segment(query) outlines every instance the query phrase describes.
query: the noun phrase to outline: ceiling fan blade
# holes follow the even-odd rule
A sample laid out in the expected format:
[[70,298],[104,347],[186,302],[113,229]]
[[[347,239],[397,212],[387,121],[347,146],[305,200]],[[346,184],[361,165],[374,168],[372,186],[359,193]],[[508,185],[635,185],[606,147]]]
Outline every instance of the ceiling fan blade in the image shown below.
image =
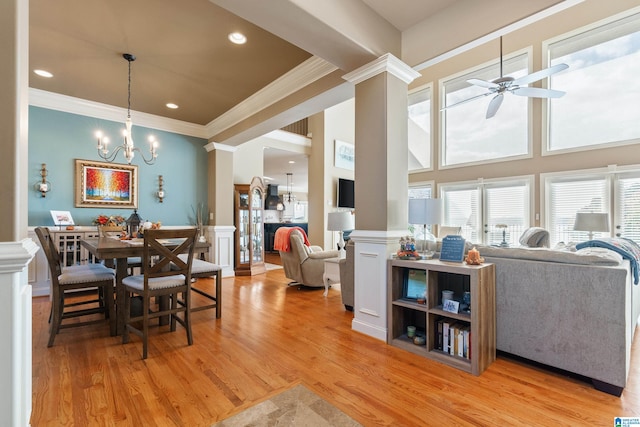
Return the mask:
[[495,84],[495,83],[479,79],[473,78],[467,80],[467,83],[485,88],[491,89],[495,89],[499,88],[499,85]]
[[567,64],[562,63],[553,66],[530,74],[519,78],[515,79],[512,84],[515,85],[523,85],[540,80],[544,78],[568,68]]
[[510,91],[515,95],[524,96],[542,98],[558,98],[564,96],[567,92],[555,90],[531,87],[520,87]]
[[487,96],[492,94],[492,92],[488,92],[483,94],[474,96],[472,97],[447,106],[440,109],[440,111],[446,110],[451,108],[474,100],[480,98]]
[[496,113],[503,101],[504,97],[505,96],[501,93],[497,95],[490,101],[486,114],[486,119],[492,118]]

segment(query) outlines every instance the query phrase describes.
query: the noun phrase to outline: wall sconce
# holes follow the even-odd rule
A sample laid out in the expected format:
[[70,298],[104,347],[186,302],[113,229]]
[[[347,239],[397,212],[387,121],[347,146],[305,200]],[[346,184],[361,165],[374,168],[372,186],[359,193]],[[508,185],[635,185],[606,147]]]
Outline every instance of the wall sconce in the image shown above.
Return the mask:
[[41,197],[46,197],[46,193],[50,191],[51,189],[51,183],[45,179],[47,178],[48,172],[46,168],[46,164],[42,163],[41,169],[40,171],[41,177],[41,181],[40,181],[35,185],[35,189],[41,193]]
[[165,193],[163,189],[163,176],[161,175],[159,175],[159,185],[157,195],[158,198],[160,203],[162,203],[165,196]]

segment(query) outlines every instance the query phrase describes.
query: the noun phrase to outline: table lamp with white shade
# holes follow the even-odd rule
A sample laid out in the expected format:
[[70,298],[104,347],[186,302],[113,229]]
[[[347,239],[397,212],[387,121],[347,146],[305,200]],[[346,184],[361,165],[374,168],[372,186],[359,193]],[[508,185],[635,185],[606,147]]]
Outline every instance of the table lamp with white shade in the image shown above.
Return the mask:
[[423,198],[419,199],[409,199],[408,220],[409,224],[423,224],[424,238],[422,249],[422,255],[426,258],[432,257],[434,252],[426,249],[426,241],[436,242],[435,236],[432,234],[427,232],[426,225],[440,224],[442,217],[442,204],[440,199],[432,198]]
[[338,248],[340,252],[340,257],[344,258],[346,254],[344,250],[345,245],[343,232],[349,230],[353,230],[355,227],[354,215],[349,211],[342,211],[338,212],[332,212],[328,213],[328,231],[338,231],[340,236],[338,244]]
[[589,236],[588,240],[593,240],[593,232],[610,232],[609,223],[609,218],[608,213],[582,212],[577,212],[573,230],[578,231],[587,231]]

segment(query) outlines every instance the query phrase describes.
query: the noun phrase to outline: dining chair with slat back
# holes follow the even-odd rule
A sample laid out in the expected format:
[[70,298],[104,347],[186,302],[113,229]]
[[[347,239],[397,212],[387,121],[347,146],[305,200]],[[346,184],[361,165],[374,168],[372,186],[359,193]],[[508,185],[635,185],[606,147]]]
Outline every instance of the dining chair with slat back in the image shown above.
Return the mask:
[[[192,279],[191,290],[209,300],[210,302],[206,304],[192,305],[191,312],[195,312],[208,309],[216,308],[216,318],[221,318],[221,299],[222,269],[219,265],[199,259],[193,258],[191,274]],[[215,282],[215,296],[198,286],[198,279],[212,277]],[[185,253],[178,256],[185,261],[186,259]],[[178,268],[173,263],[170,268]]]
[[[48,347],[52,346],[60,329],[74,327],[103,322],[103,319],[96,319],[68,322],[62,323],[66,319],[101,314],[109,321],[111,336],[115,335],[116,319],[114,308],[113,291],[115,280],[115,272],[101,264],[95,264],[72,266],[63,266],[55,244],[47,227],[36,227],[35,231],[49,264],[51,279],[51,301],[50,330]],[[82,289],[95,295],[93,299],[77,295]],[[70,298],[74,292],[76,298]],[[72,299],[71,303],[66,301]]]
[[[122,339],[123,344],[128,343],[130,331],[142,338],[143,345],[142,358],[146,359],[148,354],[149,320],[166,316],[170,316],[170,331],[176,331],[176,322],[180,323],[186,330],[188,346],[193,343],[190,316],[191,269],[197,230],[192,228],[189,229],[171,229],[145,230],[144,237],[143,258],[143,274],[125,277],[122,281],[123,286],[126,293],[124,305],[124,323],[125,327]],[[142,298],[142,312],[132,317],[131,308],[131,298],[137,296]],[[172,249],[165,244],[179,239],[180,243]],[[151,301],[157,298],[160,302],[152,312]],[[179,254],[186,254],[186,259],[179,258]],[[178,268],[171,268],[172,262]],[[162,303],[168,299],[168,304]],[[182,313],[182,318],[177,314]]]
[[[53,238],[52,237],[50,231],[47,227],[39,227],[39,231],[36,232],[46,255],[47,246],[53,259],[55,259],[61,271],[68,273],[88,268],[101,269],[105,266],[95,263],[77,264],[65,266]],[[92,304],[97,302],[101,307],[105,307],[105,302],[104,297],[102,294],[102,289],[100,288],[96,299],[88,299],[77,302],[69,303],[65,302],[63,308],[76,306]],[[52,304],[49,319],[50,323],[53,315],[53,306]],[[50,294],[53,295],[53,286],[50,286]],[[107,271],[111,272],[112,270]]]
[[[126,232],[124,226],[110,225],[98,225],[99,235],[102,238],[116,238],[121,236]],[[129,270],[129,274],[132,275],[135,273],[135,268],[142,268],[142,261],[141,257],[127,257],[127,265]]]

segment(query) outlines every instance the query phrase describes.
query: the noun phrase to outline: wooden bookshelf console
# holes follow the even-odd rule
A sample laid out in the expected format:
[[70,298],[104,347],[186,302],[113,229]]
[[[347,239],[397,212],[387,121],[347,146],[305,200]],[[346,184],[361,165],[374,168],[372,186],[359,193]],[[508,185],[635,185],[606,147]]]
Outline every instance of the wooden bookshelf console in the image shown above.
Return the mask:
[[[388,276],[388,328],[387,343],[422,356],[447,364],[478,376],[495,360],[496,350],[495,283],[495,266],[489,263],[478,265],[470,265],[429,260],[412,261],[395,259],[389,261]],[[442,350],[442,331],[438,332],[438,326],[444,323],[455,324],[460,329],[468,332],[468,348],[464,345],[464,351],[460,351],[461,355]],[[409,269],[424,270],[426,274],[427,290],[424,303],[420,303],[413,299],[404,297],[403,292],[406,274]],[[464,292],[470,292],[471,297],[470,312],[453,313],[442,309],[442,290],[453,290],[453,300],[461,302]],[[425,337],[425,344],[417,345],[407,335],[407,326],[415,326],[417,335]],[[460,339],[464,342],[464,334]]]

